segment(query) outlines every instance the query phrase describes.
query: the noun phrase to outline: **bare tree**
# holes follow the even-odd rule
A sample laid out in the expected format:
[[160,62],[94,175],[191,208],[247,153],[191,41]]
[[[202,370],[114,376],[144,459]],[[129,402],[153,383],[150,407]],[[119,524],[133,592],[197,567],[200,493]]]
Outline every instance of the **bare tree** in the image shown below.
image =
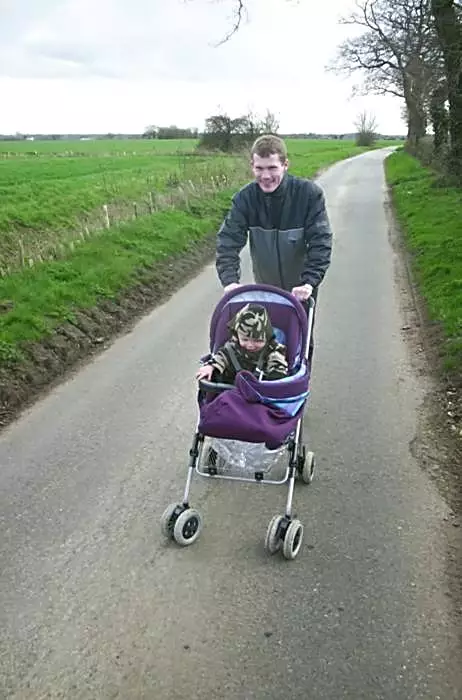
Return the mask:
[[260,128],[262,133],[276,135],[279,129],[279,122],[274,114],[268,109],[265,116],[261,123],[261,127]]
[[356,119],[355,126],[357,133],[356,142],[358,146],[372,146],[376,139],[377,120],[373,114],[369,113],[365,110],[358,115]]
[[438,62],[438,48],[435,43],[430,0],[356,0],[356,11],[341,20],[342,24],[362,27],[365,31],[357,37],[345,41],[339,48],[338,55],[328,69],[349,75],[358,72],[362,74],[362,84],[355,91],[364,94],[391,94],[405,99],[408,121],[408,142],[411,148],[415,148],[420,138],[425,135],[427,122],[426,95],[427,86]]
[[206,148],[214,150],[220,150],[226,152],[232,151],[234,139],[233,138],[240,125],[226,113],[212,116],[206,119],[205,126],[205,130],[199,145],[202,148]]
[[454,0],[432,0],[432,10],[435,20],[436,28],[444,57],[447,81],[447,95],[449,103],[449,122],[450,144],[449,167],[451,172],[462,181],[462,8],[461,3]]
[[232,118],[226,113],[216,114],[206,119],[205,130],[199,145],[200,149],[218,150],[224,152],[236,152],[246,148],[260,135],[264,133],[276,133],[278,125],[275,117],[268,109],[265,116],[262,120],[258,115],[251,111],[246,114],[236,118]]
[[155,125],[150,125],[144,129],[143,138],[147,138],[154,139],[158,137],[158,127]]
[[233,16],[232,25],[230,29],[222,40],[220,40],[216,46],[219,46],[227,42],[239,29],[244,20],[247,15],[246,7],[243,0],[233,0]]
[[446,104],[448,98],[447,81],[442,81],[440,85],[435,86],[431,93],[429,109],[430,118],[433,128],[434,136],[433,140],[434,156],[439,160],[446,155],[448,145],[449,127],[449,119]]

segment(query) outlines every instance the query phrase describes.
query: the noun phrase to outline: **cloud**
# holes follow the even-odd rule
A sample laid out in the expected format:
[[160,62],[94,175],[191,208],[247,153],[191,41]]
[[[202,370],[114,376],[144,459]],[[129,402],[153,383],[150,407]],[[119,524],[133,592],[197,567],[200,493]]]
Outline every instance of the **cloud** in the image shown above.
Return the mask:
[[[71,130],[140,131],[149,123],[176,123],[201,127],[206,116],[220,107],[232,114],[240,114],[251,108],[261,113],[268,107],[280,116],[282,128],[333,131],[345,131],[352,128],[354,103],[348,101],[350,86],[331,75],[326,75],[324,68],[348,30],[337,23],[339,13],[347,11],[353,0],[330,0],[314,5],[308,0],[247,0],[248,18],[233,39],[218,48],[214,46],[232,26],[232,0],[31,0],[0,0],[6,7],[0,28],[0,88],[7,108],[0,115],[0,132],[17,125],[17,130],[40,131],[31,124],[42,124],[44,130],[63,131]],[[38,96],[33,113],[23,104],[31,94]],[[382,101],[382,116],[390,112]]]
[[165,78],[183,80],[212,81],[216,78],[235,81],[244,80],[249,73],[262,79],[269,73],[279,77],[289,70],[297,69],[297,62],[306,61],[313,54],[318,62],[326,44],[322,36],[326,21],[332,14],[316,9],[316,23],[303,5],[292,5],[284,0],[248,0],[250,22],[243,24],[239,33],[228,43],[218,48],[212,45],[221,39],[232,25],[231,2],[212,2],[205,0],[100,0],[66,0],[60,3],[52,0],[35,0],[34,12],[25,12],[25,23],[18,23],[19,9],[8,15],[3,26],[4,43],[1,49],[3,74],[12,77],[64,77],[67,62],[69,78],[76,76],[75,63],[80,67],[80,72],[98,77],[110,75],[123,79]]

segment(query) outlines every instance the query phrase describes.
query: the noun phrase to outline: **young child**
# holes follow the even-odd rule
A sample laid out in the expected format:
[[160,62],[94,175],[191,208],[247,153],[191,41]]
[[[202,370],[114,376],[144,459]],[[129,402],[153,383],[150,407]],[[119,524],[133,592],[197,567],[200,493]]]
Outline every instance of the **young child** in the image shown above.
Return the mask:
[[228,384],[233,384],[238,371],[245,370],[252,372],[259,380],[275,380],[287,376],[288,370],[285,346],[276,341],[271,323],[266,308],[257,304],[249,303],[241,309],[229,323],[230,337],[228,341],[211,356],[207,363],[200,368],[196,374],[197,380],[204,379],[211,380],[214,373],[216,381]]

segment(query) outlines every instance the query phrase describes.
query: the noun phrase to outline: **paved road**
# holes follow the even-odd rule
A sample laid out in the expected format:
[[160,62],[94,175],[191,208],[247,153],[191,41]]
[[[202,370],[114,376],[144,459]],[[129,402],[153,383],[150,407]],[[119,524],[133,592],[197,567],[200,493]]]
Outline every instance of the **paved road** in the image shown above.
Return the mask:
[[382,152],[338,164],[322,176],[336,237],[334,262],[321,294],[317,332],[318,349],[309,419],[312,446],[318,456],[318,479],[310,487],[296,486],[295,504],[306,529],[303,549],[294,563],[267,556],[261,546],[269,519],[284,506],[286,488],[196,481],[191,501],[202,510],[206,525],[200,540],[187,550],[162,541],[157,523],[165,505],[182,495],[187,454],[197,418],[193,377],[198,357],[205,351],[209,316],[220,294],[212,266],[75,376],[34,407],[0,436],[0,695],[1,699],[170,700],[188,698],[239,700],[375,700],[454,699],[462,696],[461,663],[445,574],[444,502],[408,450],[425,388],[415,374],[400,331],[402,321],[383,204]]

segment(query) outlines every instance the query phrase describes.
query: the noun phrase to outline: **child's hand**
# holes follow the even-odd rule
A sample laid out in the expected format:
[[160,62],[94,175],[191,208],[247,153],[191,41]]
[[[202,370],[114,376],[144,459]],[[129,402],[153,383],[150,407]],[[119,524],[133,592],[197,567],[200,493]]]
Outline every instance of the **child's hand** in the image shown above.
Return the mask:
[[196,375],[196,379],[200,380],[202,379],[206,379],[210,381],[211,378],[214,370],[213,366],[209,364],[205,364],[207,365],[203,365],[197,372]]

